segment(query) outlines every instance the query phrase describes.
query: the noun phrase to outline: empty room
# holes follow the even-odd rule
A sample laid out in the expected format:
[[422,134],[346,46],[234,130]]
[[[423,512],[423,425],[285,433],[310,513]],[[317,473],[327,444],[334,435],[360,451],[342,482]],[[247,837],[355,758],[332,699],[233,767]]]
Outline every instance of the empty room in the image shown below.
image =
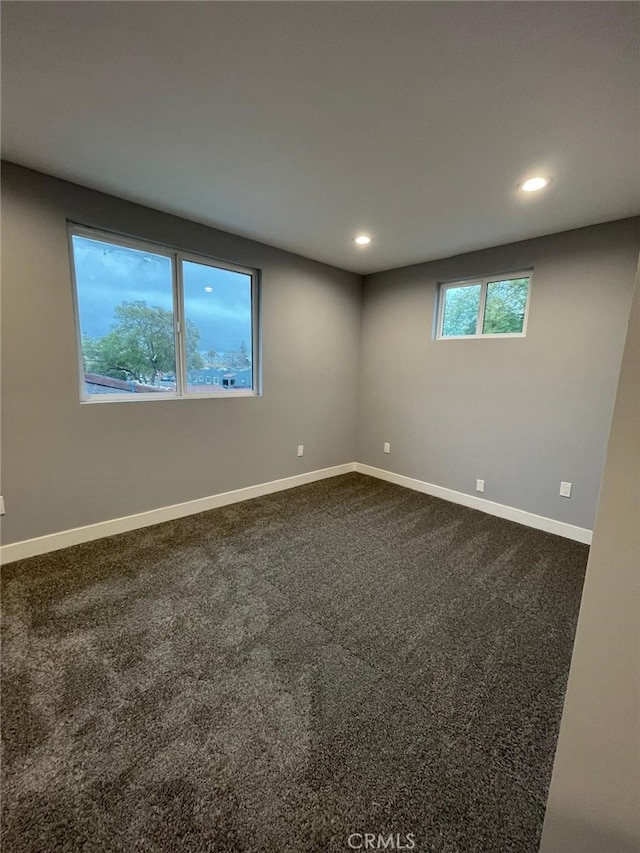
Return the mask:
[[2,2],[2,360],[0,546],[2,565],[2,841],[4,853],[327,853],[374,850],[434,853],[630,853],[639,851],[640,303],[636,286],[640,245],[640,6],[630,2],[136,2],[23,2]]

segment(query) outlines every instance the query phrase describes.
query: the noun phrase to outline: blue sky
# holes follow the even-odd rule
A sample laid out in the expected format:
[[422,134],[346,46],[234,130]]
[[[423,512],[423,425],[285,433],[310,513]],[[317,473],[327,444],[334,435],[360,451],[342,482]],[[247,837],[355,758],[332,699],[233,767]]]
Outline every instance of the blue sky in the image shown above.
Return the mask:
[[[171,260],[167,257],[74,235],[73,241],[79,307],[82,333],[94,337],[100,337],[109,332],[114,321],[114,308],[125,301],[143,300],[149,305],[172,310]],[[226,351],[237,349],[243,340],[251,348],[251,297],[250,276],[186,260],[183,272],[186,317],[194,322],[200,331],[199,350]]]

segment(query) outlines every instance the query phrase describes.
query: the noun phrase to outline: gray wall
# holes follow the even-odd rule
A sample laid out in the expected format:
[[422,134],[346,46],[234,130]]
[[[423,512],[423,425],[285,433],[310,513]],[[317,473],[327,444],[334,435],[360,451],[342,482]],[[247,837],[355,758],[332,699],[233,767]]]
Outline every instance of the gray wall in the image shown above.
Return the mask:
[[542,840],[541,853],[636,853],[640,848],[640,709],[639,694],[640,646],[640,293],[638,285],[623,360],[593,540],[588,566]]
[[[606,224],[370,276],[366,281],[362,308],[360,277],[294,255],[4,163],[2,226],[3,332],[2,491],[8,506],[1,533],[4,544],[356,460],[473,495],[476,477],[486,479],[485,498],[584,527],[592,526],[633,284],[639,240],[637,219]],[[262,269],[264,397],[79,405],[76,356],[65,219],[69,218]],[[431,338],[437,281],[534,266],[528,333],[525,339],[436,342]],[[572,499],[558,497],[560,479],[574,483]],[[391,456],[381,453],[384,440],[393,443]],[[298,460],[295,450],[303,442],[306,456]]]
[[[461,492],[475,494],[475,478],[485,479],[484,498],[567,523],[592,528],[634,280],[640,242],[639,219],[628,219],[368,276],[364,283],[357,461]],[[432,334],[437,282],[532,267],[534,272],[526,338],[434,341]],[[574,483],[571,499],[558,496],[560,480]],[[383,441],[391,441],[391,455],[382,453]]]
[[[352,461],[355,455],[356,393],[361,295],[361,277],[259,244],[32,172],[10,164],[3,164],[2,184],[3,384],[2,437],[2,490],[8,510],[1,527],[4,544]],[[65,218],[110,229],[262,269],[263,397],[236,399],[207,399],[80,405]],[[297,459],[297,444],[305,444],[305,457]]]

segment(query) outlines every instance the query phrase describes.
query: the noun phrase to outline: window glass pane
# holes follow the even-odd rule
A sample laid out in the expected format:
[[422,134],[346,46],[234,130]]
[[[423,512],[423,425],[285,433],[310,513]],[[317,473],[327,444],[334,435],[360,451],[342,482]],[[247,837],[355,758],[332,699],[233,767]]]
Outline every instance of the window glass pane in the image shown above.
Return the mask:
[[74,259],[86,394],[168,393],[176,389],[176,371],[171,258],[164,256],[74,234],[72,240]]
[[191,261],[182,261],[182,267],[185,309],[187,362],[187,389],[189,393],[231,393],[235,390],[249,390],[253,388],[253,375],[251,283],[250,275]]
[[483,334],[498,334],[519,333],[523,331],[525,314],[528,294],[529,278],[512,279],[488,282],[483,323]]
[[444,289],[444,302],[442,332],[443,337],[471,335],[475,335],[477,324],[480,301],[481,287],[480,283],[456,287],[449,287]]

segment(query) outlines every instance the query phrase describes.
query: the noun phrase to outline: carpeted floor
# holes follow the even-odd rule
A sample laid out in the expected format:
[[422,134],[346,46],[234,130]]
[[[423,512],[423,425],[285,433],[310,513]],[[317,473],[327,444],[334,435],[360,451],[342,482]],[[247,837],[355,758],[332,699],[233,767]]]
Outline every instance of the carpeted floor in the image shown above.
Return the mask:
[[587,556],[587,547],[357,474],[348,475],[6,566],[3,572],[3,853],[266,851],[345,851],[367,842],[363,833],[393,835],[393,845],[433,853],[534,853],[538,847]]

